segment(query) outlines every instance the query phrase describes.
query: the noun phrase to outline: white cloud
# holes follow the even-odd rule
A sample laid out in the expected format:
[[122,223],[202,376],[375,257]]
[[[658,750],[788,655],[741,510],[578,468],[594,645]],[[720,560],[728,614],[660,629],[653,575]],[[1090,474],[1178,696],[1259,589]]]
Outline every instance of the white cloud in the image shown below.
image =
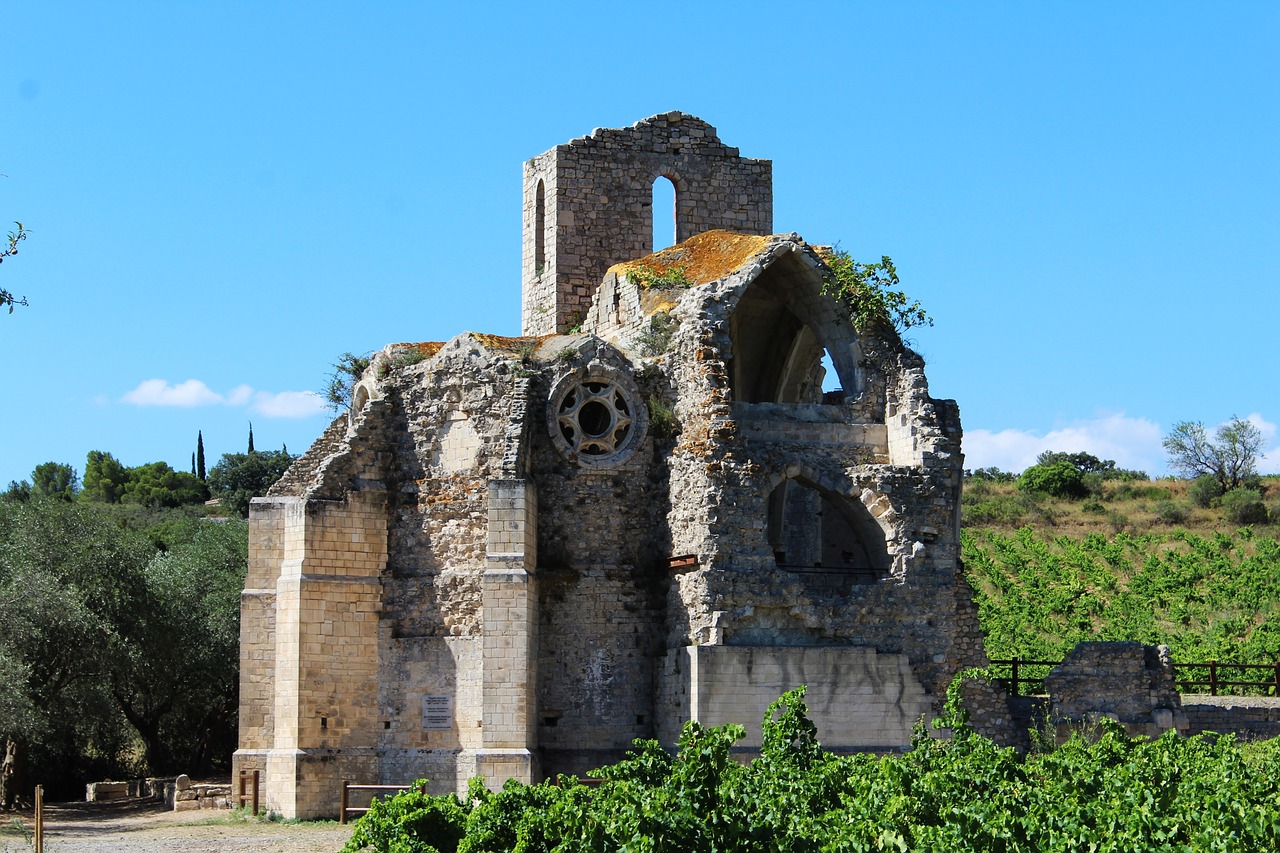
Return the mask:
[[121,397],[121,402],[141,406],[187,407],[222,405],[233,407],[248,407],[254,412],[271,418],[303,418],[322,413],[328,406],[320,395],[311,391],[290,391],[278,392],[256,391],[247,384],[238,385],[225,394],[216,393],[200,380],[192,379],[173,385],[162,379],[148,379]]
[[1258,472],[1262,474],[1280,474],[1280,443],[1277,439],[1279,431],[1276,424],[1265,420],[1259,413],[1252,413],[1245,419],[1258,428],[1264,440],[1263,446],[1264,450],[1258,461]]
[[228,405],[237,406],[242,406],[248,404],[253,394],[253,387],[242,384],[232,389],[227,395],[225,401]]
[[312,391],[288,391],[275,394],[259,390],[253,397],[252,410],[268,417],[289,418],[301,418],[313,416],[324,411],[329,406],[320,395]]
[[164,379],[150,379],[142,382],[134,389],[123,396],[122,401],[133,405],[191,407],[216,404],[223,402],[222,396],[212,391],[201,380],[191,379],[176,385],[169,385]]
[[1076,420],[1067,426],[1040,435],[1034,432],[1010,429],[995,432],[979,429],[966,432],[963,441],[966,469],[997,467],[1005,471],[1019,472],[1034,464],[1039,453],[1047,450],[1065,452],[1087,452],[1102,459],[1116,460],[1117,467],[1145,471],[1154,475],[1164,471],[1165,459],[1161,442],[1163,437],[1160,426],[1145,418],[1133,418],[1117,413],[1093,419]]

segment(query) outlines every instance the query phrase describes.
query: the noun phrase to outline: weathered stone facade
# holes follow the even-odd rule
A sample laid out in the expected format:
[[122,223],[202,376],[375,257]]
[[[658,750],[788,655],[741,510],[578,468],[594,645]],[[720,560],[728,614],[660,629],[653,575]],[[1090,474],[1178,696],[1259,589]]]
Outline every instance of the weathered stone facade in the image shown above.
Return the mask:
[[[492,783],[589,769],[619,758],[635,737],[656,737],[672,745],[684,720],[747,723],[750,750],[766,705],[801,683],[826,747],[842,750],[906,749],[914,720],[935,713],[955,671],[984,663],[976,615],[957,563],[961,428],[955,403],[929,398],[921,360],[889,332],[862,339],[823,291],[825,251],[792,234],[771,235],[771,164],[741,158],[698,118],[671,113],[559,146],[525,165],[524,338],[463,334],[446,343],[392,345],[380,352],[353,391],[353,404],[251,511],[250,569],[242,606],[242,700],[236,769],[262,769],[266,807],[289,816],[333,815],[341,779],[395,784],[426,776],[435,791],[457,790],[476,774]],[[673,179],[681,244],[647,258],[652,182],[660,174]],[[841,390],[823,392],[824,353],[838,375]]]

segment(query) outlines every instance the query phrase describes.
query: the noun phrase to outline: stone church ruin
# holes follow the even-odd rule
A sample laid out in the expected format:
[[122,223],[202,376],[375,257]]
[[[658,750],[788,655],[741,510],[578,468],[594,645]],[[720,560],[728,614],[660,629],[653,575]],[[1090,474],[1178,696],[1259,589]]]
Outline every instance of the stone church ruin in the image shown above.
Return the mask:
[[[459,790],[476,774],[492,784],[586,771],[619,758],[637,737],[674,745],[683,721],[747,723],[746,751],[759,744],[759,720],[769,702],[801,683],[824,746],[839,751],[906,749],[915,720],[937,713],[947,684],[961,667],[984,664],[977,619],[958,565],[961,428],[956,403],[930,398],[921,360],[888,331],[863,339],[823,290],[825,249],[773,231],[771,162],[743,157],[702,120],[675,111],[561,144],[524,164],[522,338],[466,332],[445,343],[393,344],[380,351],[354,388],[352,405],[251,511],[249,570],[242,601],[240,736],[234,770],[260,770],[266,807],[289,817],[331,816],[337,811],[340,780],[393,783],[428,777],[435,792]],[[676,245],[651,255],[653,184],[664,177],[674,185]],[[841,388],[824,392],[824,356]]]

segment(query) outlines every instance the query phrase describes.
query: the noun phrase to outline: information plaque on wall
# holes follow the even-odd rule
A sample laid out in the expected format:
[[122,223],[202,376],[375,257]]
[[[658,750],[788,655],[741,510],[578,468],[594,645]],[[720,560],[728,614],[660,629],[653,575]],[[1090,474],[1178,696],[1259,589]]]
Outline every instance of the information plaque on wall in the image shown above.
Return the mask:
[[453,723],[453,694],[437,694],[435,695],[424,695],[422,703],[423,728],[427,730],[451,730]]

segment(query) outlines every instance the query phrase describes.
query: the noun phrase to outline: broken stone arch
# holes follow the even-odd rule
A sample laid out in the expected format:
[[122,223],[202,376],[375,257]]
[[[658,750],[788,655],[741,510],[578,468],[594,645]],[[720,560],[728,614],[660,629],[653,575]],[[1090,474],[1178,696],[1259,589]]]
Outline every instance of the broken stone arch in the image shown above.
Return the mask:
[[890,574],[894,562],[887,545],[895,532],[871,510],[882,503],[880,496],[867,489],[858,494],[854,484],[844,477],[827,476],[807,468],[794,468],[770,477],[766,497],[766,536],[779,569],[809,574],[835,574],[845,576],[858,583],[873,583]]
[[777,257],[729,300],[731,345],[730,386],[735,400],[748,403],[823,403],[821,363],[824,353],[830,356],[846,398],[854,398],[862,391],[861,346],[851,325],[837,317],[830,299],[821,296],[823,273],[814,258],[801,251],[788,251]]

